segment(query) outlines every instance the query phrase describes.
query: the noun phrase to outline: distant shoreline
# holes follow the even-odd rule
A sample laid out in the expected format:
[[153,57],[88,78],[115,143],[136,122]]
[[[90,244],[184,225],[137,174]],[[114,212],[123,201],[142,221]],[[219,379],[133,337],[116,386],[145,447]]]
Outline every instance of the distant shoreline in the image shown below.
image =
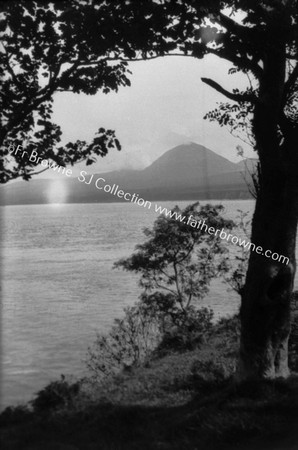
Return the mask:
[[[55,205],[60,205],[58,206],[67,205],[71,205],[94,204],[112,204],[116,203],[119,204],[128,203],[124,200],[117,199],[110,201],[106,200],[94,201],[82,202],[76,201],[72,202],[46,203],[47,202],[39,203],[17,203],[1,204],[0,202],[0,207],[15,206],[41,206],[48,205],[46,206]],[[242,197],[228,198],[222,198],[157,198],[159,199],[153,198],[147,198],[151,201],[161,202],[170,201],[174,202],[185,201],[193,202],[198,201],[255,201],[254,197],[240,198]]]

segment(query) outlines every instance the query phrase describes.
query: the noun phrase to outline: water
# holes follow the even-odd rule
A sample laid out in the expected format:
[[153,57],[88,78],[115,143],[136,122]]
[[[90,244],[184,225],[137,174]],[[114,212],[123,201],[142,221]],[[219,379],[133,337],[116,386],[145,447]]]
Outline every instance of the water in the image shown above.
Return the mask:
[[[120,316],[125,305],[134,303],[140,292],[137,283],[138,276],[119,270],[112,270],[113,263],[120,258],[131,254],[136,244],[143,241],[142,228],[151,225],[157,216],[155,212],[130,203],[108,204],[83,204],[12,206],[2,208],[1,222],[4,238],[2,244],[2,330],[2,390],[1,407],[26,401],[50,381],[59,378],[61,373],[82,376],[85,372],[84,359],[88,346],[93,342],[97,331],[106,332],[114,318]],[[239,297],[216,280],[205,303],[214,308],[216,316],[232,314],[239,308]],[[225,201],[227,218],[234,218],[238,209],[252,212],[254,201]],[[163,206],[172,207],[175,202],[159,202]],[[191,202],[176,202],[181,206],[185,206]]]

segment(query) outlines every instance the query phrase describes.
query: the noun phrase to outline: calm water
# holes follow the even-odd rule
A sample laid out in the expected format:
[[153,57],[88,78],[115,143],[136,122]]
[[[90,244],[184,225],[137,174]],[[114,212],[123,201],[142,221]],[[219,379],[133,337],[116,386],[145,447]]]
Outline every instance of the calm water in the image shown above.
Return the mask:
[[[107,331],[114,318],[121,315],[123,307],[134,302],[140,293],[137,283],[138,277],[119,270],[111,270],[114,261],[131,253],[137,243],[142,242],[142,227],[151,225],[157,216],[153,208],[149,210],[133,204],[113,204],[39,205],[4,207],[1,212],[2,229],[4,233],[2,244],[2,263],[1,273],[2,283],[2,390],[1,407],[26,401],[47,383],[65,374],[84,375],[83,361],[88,347],[94,340],[96,333]],[[230,314],[236,311],[239,305],[239,297],[216,281],[205,304],[210,304],[217,316]],[[254,201],[225,201],[227,218],[235,217],[237,209],[252,211]],[[159,202],[163,206],[172,207],[176,202]],[[191,202],[177,202],[181,207]]]

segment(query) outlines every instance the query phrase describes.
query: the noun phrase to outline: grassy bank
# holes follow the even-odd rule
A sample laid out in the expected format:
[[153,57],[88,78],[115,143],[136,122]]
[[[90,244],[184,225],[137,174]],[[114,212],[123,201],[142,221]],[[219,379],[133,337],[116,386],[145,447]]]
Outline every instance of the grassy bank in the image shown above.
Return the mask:
[[194,350],[156,354],[142,367],[130,368],[98,385],[86,380],[79,385],[59,382],[51,388],[66,386],[64,400],[59,403],[48,401],[35,403],[35,409],[26,407],[9,408],[0,415],[1,435],[1,448],[5,450],[97,450],[174,449],[238,449],[248,450],[269,449],[280,450],[297,448],[298,438],[297,424],[298,414],[298,378],[292,376],[288,381],[282,381],[235,384],[232,377],[236,362],[239,336],[237,318],[217,325],[201,347]]

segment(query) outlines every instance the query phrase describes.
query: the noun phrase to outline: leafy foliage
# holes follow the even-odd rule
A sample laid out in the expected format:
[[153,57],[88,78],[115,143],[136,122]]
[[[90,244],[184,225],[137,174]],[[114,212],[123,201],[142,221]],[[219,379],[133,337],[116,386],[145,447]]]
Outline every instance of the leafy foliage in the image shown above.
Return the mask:
[[[98,136],[91,143],[77,142],[58,147],[61,137],[61,128],[51,122],[53,95],[58,92],[69,92],[93,95],[100,90],[105,94],[118,90],[120,86],[129,86],[127,62],[119,60],[123,52],[131,53],[126,34],[127,30],[123,28],[124,18],[118,10],[121,2],[83,2],[76,0],[56,2],[28,2],[23,0],[3,3],[0,21],[1,49],[1,81],[2,87],[0,100],[2,129],[0,135],[0,145],[2,145],[1,170],[1,183],[20,176],[27,180],[38,170],[32,162],[22,158],[20,154],[16,156],[9,153],[11,146],[25,146],[28,153],[34,148],[42,159],[49,159],[60,165],[73,164],[87,159],[88,165],[95,161],[94,156],[103,156],[112,148],[120,149],[120,144],[112,130],[99,129]],[[131,8],[126,7],[127,15]]]
[[[0,21],[1,47],[1,79],[2,87],[0,100],[2,129],[0,135],[0,145],[2,145],[1,170],[1,182],[4,183],[14,178],[21,177],[27,180],[41,169],[27,158],[22,157],[22,153],[15,154],[8,151],[13,147],[22,146],[30,156],[33,148],[42,159],[48,159],[60,165],[72,164],[85,160],[90,164],[96,160],[94,156],[105,156],[109,149],[121,147],[112,130],[99,129],[97,135],[91,143],[79,141],[58,147],[62,133],[60,127],[51,122],[53,95],[58,92],[69,92],[93,95],[100,90],[104,93],[118,90],[119,86],[129,86],[127,62],[108,62],[107,58],[103,58],[108,50],[112,51],[116,44],[109,37],[110,30],[107,26],[100,35],[94,27],[99,16],[92,18],[93,6],[75,1],[51,3],[47,2],[29,2],[22,0],[4,3]],[[107,7],[101,3],[101,23],[110,20]]]
[[[250,145],[254,147],[255,145],[255,141],[252,128],[253,105],[248,103],[242,102],[232,104],[228,102],[220,102],[217,108],[207,113],[204,117],[204,119],[207,119],[212,122],[217,122],[221,127],[225,126],[228,127],[230,133],[234,136],[239,138]],[[237,90],[233,90],[234,94],[238,92]]]
[[228,249],[221,239],[202,230],[198,226],[194,227],[190,224],[204,224],[215,229],[231,229],[234,225],[233,221],[222,218],[223,207],[219,205],[209,205],[202,206],[198,210],[199,202],[180,210],[177,206],[171,211],[184,218],[184,221],[176,220],[175,216],[169,217],[162,215],[155,221],[153,229],[147,228],[143,231],[148,241],[137,246],[134,254],[128,258],[118,261],[114,266],[140,274],[140,286],[145,289],[141,300],[148,305],[152,302],[162,311],[171,309],[181,313],[186,317],[192,304],[203,298],[208,292],[211,279],[226,271],[228,267],[226,255]]

